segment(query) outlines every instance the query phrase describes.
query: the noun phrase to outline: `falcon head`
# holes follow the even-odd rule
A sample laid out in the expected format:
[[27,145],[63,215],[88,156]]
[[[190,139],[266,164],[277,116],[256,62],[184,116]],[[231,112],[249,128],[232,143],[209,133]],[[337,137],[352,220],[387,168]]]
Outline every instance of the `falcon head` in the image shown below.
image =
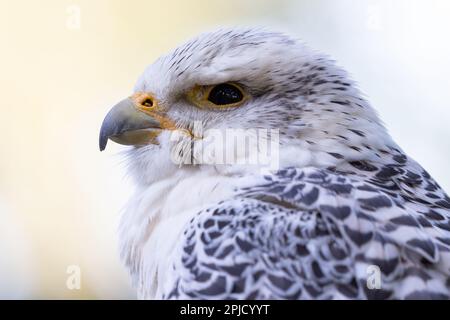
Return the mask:
[[[300,42],[282,33],[251,29],[226,29],[200,35],[161,57],[148,67],[137,81],[133,94],[113,107],[104,120],[100,134],[100,150],[105,149],[108,139],[122,144],[135,146],[130,149],[131,168],[140,182],[149,183],[178,170],[198,170],[206,167],[200,162],[193,167],[191,160],[197,156],[195,150],[209,140],[211,130],[244,129],[272,129],[278,132],[280,165],[314,166],[331,166],[343,161],[358,160],[374,157],[372,150],[385,145],[390,139],[375,113],[348,78],[346,73],[325,56],[313,51]],[[172,161],[175,153],[182,161]],[[252,141],[258,146],[258,138]]]

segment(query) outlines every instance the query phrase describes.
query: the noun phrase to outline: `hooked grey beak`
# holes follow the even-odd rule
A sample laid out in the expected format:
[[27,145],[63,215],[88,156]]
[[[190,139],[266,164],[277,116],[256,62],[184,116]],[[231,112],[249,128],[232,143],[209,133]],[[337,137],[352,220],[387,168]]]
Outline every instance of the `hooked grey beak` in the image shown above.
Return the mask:
[[151,112],[143,112],[131,97],[123,100],[113,107],[106,116],[101,127],[99,139],[99,145],[100,151],[103,151],[106,147],[108,139],[123,145],[144,145],[152,142],[159,132],[163,129],[160,122],[156,118],[151,116]]

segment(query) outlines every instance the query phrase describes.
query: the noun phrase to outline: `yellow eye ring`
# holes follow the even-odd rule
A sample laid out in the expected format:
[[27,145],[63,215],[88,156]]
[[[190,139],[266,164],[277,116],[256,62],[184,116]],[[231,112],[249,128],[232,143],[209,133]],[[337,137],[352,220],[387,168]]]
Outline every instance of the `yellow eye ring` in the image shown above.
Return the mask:
[[198,107],[201,108],[220,109],[233,108],[240,106],[249,99],[249,96],[242,87],[235,83],[228,82],[219,84],[203,86],[197,85],[188,92],[187,95],[188,100]]

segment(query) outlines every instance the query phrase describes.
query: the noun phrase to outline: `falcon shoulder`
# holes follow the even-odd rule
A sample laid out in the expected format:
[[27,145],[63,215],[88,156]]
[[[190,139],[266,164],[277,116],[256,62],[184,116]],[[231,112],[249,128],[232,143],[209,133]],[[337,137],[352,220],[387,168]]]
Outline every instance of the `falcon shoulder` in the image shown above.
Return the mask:
[[[163,298],[225,299],[368,299],[449,298],[450,286],[450,226],[449,199],[427,173],[417,165],[409,170],[403,170],[401,165],[377,168],[376,174],[364,175],[372,167],[353,163],[362,172],[351,174],[328,169],[306,168],[291,168],[280,170],[276,174],[264,176],[264,183],[240,190],[237,196],[202,211],[191,220],[184,232],[172,272],[174,285]],[[367,281],[373,267],[380,271],[380,287],[370,289]],[[415,184],[423,191],[416,196],[410,190]],[[433,191],[439,195],[430,197]]]

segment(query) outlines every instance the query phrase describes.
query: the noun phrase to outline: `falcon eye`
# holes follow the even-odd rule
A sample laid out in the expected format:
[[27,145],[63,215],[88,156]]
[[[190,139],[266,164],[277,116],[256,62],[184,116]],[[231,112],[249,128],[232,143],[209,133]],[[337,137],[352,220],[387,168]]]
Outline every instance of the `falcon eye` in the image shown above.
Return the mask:
[[227,83],[223,83],[225,84],[220,84],[213,87],[209,93],[208,97],[208,101],[209,101],[216,105],[224,106],[237,103],[243,100],[244,96],[240,89],[234,85]]
[[188,101],[194,104],[197,108],[218,110],[222,109],[227,110],[238,107],[242,105],[251,98],[251,97],[240,84],[229,82],[215,85],[196,85],[185,93]]
[[153,101],[149,98],[145,99],[142,103],[142,105],[148,107],[152,107],[153,105]]

